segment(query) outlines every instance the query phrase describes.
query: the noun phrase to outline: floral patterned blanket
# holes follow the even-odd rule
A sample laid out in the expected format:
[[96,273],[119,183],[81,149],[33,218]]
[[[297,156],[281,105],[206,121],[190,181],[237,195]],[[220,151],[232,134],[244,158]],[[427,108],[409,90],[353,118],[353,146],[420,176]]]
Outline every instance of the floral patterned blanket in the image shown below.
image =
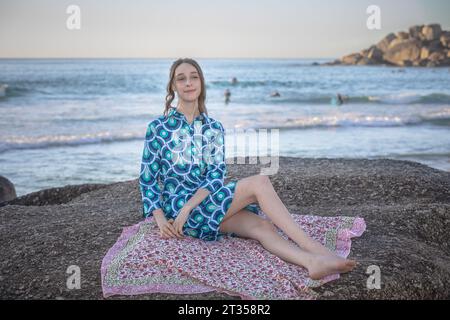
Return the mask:
[[[154,293],[187,294],[196,294],[215,291],[247,299],[314,299],[318,296],[310,289],[339,278],[339,274],[329,276],[319,281],[310,279],[305,268],[286,262],[264,249],[258,241],[225,235],[220,241],[206,241],[187,236],[183,239],[162,239],[153,217],[150,217],[135,225],[125,228],[117,241],[102,260],[101,273],[103,294],[105,298],[114,295],[132,295]],[[361,236],[367,226],[362,218],[341,216],[327,217],[294,214],[293,218],[308,234],[342,257],[349,256],[351,245],[351,238]],[[278,233],[286,239],[289,238],[278,228]]]

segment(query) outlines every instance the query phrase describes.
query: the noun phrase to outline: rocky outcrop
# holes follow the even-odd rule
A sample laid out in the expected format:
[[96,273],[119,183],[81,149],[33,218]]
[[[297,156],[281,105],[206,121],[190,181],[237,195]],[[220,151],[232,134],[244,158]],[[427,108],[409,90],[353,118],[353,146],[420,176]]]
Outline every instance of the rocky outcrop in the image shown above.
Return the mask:
[[67,203],[78,196],[84,193],[88,192],[108,186],[108,184],[83,184],[81,185],[71,185],[63,187],[58,187],[46,189],[31,193],[25,195],[17,198],[15,197],[8,201],[0,202],[0,206],[11,205],[39,206],[51,205]]
[[[353,240],[350,257],[360,261],[356,269],[336,280],[314,289],[322,299],[447,299],[450,295],[450,200],[450,173],[410,161],[350,159],[309,159],[281,157],[278,173],[269,177],[279,196],[292,214],[310,214],[326,216],[342,215],[363,217],[368,225],[365,233],[360,237]],[[118,238],[123,228],[141,221],[141,201],[137,179],[117,183],[79,194],[72,194],[80,188],[72,186],[60,188],[59,192],[67,202],[53,205],[10,204],[0,208],[0,239],[2,246],[0,253],[0,298],[5,299],[102,299],[100,271],[102,259]],[[117,296],[109,299],[240,299],[223,293],[213,292],[195,295],[149,294],[129,297]],[[257,174],[264,165],[250,165],[248,159],[243,164],[228,164],[229,176],[226,182]],[[79,266],[81,274],[81,289],[68,289],[66,284],[71,272],[66,272],[71,265]],[[380,268],[381,289],[369,289],[366,285],[368,281],[368,268],[375,265]],[[34,203],[54,203],[53,199],[44,199],[49,194],[41,192],[42,199]]]
[[5,203],[8,201],[15,199],[17,195],[16,194],[15,188],[13,183],[8,179],[6,177],[0,176],[0,204]]
[[381,65],[404,66],[435,67],[450,66],[450,31],[443,31],[438,23],[429,25],[415,26],[409,28],[408,32],[401,31],[395,34],[391,33],[386,36],[378,43],[358,53],[351,54],[329,63],[325,63],[325,65]]

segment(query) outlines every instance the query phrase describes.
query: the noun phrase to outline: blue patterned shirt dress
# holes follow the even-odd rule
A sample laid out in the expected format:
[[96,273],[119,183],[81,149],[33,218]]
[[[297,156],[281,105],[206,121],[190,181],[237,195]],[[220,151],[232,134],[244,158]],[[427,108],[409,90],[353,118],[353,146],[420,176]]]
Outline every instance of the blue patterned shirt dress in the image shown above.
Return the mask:
[[[171,107],[167,115],[163,115],[155,119],[148,124],[143,151],[139,182],[142,199],[143,217],[150,217],[155,209],[162,208],[167,219],[176,218],[181,208],[195,193],[200,188],[204,188],[210,191],[209,195],[195,208],[191,212],[183,228],[183,234],[208,241],[220,240],[225,233],[219,231],[219,226],[233,199],[237,180],[224,184],[227,172],[225,160],[225,130],[220,122],[201,112],[190,125],[184,114]],[[244,208],[256,214],[261,214],[261,210],[258,204],[251,204]],[[233,232],[229,236],[236,236]],[[159,186],[160,181],[163,187]]]

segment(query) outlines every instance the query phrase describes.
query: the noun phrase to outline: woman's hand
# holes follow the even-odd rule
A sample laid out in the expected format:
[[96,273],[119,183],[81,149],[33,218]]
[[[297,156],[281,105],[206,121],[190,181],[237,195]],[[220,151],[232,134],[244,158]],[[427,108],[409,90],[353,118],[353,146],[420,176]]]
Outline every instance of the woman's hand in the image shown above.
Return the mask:
[[183,206],[180,210],[174,222],[173,221],[173,226],[178,236],[184,237],[183,231],[183,227],[187,220],[192,209],[191,208],[187,206]]
[[156,219],[157,224],[160,230],[160,235],[163,239],[174,238],[176,237],[181,238],[177,236],[177,233],[172,223],[175,220],[171,219],[167,220],[164,215]]

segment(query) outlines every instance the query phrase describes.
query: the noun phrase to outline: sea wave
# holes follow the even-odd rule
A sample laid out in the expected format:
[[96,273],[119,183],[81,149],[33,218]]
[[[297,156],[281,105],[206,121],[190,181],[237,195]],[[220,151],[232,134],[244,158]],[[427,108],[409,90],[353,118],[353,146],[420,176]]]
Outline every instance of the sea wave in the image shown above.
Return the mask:
[[291,118],[281,121],[273,120],[269,122],[252,125],[249,123],[237,123],[234,127],[244,128],[250,126],[255,129],[263,129],[261,128],[273,129],[277,128],[281,130],[296,129],[304,129],[326,127],[388,127],[411,126],[428,124],[433,125],[446,126],[450,126],[450,109],[446,109],[438,112],[431,113],[424,115],[364,115],[349,114],[335,115],[311,116],[306,116],[298,118]]
[[[399,94],[366,96],[362,95],[360,96],[342,95],[346,98],[345,104],[371,104],[394,105],[428,104],[450,104],[450,95],[442,93],[423,94],[409,93]],[[322,95],[310,97],[306,96],[279,98],[272,100],[286,103],[315,104],[328,104],[332,103],[336,96]]]
[[105,132],[101,132],[89,134],[71,135],[51,135],[30,137],[24,136],[12,136],[4,138],[0,143],[0,153],[2,153],[10,150],[25,149],[44,149],[53,147],[70,146],[92,144],[112,142],[127,141],[139,139],[143,140],[146,133],[138,132],[127,132],[116,134],[107,131]]

